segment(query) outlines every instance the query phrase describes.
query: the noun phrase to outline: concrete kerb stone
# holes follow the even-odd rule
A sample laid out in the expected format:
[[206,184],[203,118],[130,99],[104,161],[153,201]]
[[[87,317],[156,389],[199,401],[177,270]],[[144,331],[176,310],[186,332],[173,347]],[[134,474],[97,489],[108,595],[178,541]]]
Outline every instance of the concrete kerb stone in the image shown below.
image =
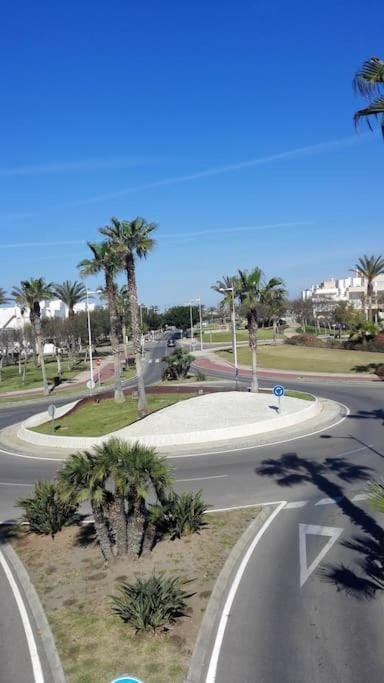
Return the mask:
[[224,604],[225,598],[236,570],[243,556],[256,534],[274,510],[273,506],[265,506],[244,532],[233,548],[224,565],[217,579],[207,605],[194,648],[187,676],[186,683],[203,683],[204,676],[212,649],[221,613],[220,607]]
[[55,641],[45,613],[37,593],[30,579],[29,575],[14,549],[12,547],[9,542],[5,542],[2,546],[3,551],[12,567],[20,585],[22,586],[23,592],[31,612],[38,631],[39,637],[44,649],[45,654],[52,676],[52,680],[56,683],[66,683],[65,675],[56,647]]

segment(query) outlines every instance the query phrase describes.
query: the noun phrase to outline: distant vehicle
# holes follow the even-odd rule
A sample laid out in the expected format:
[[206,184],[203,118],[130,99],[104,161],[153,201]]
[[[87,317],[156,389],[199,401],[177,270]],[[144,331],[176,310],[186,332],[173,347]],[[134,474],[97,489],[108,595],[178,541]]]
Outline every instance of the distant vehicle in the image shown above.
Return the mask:
[[176,346],[176,342],[174,338],[172,336],[169,340],[168,338],[167,345],[167,347],[172,347],[172,348]]

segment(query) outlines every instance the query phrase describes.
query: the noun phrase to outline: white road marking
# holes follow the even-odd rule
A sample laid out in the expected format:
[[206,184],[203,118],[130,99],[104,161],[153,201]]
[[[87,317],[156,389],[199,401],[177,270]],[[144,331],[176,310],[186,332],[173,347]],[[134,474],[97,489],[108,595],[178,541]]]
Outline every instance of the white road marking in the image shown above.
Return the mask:
[[54,458],[38,456],[29,455],[23,454],[7,451],[3,449],[0,449],[0,453],[1,453],[14,457],[44,461],[60,462],[64,462],[66,458]]
[[362,494],[358,494],[353,497],[352,496],[351,502],[355,502],[367,500],[369,499],[369,494],[367,493],[360,493]]
[[246,552],[240,564],[230,588],[221,616],[213,648],[206,678],[206,683],[214,683],[216,679],[217,666],[226,627],[230,613],[231,608],[242,578],[248,563],[258,543],[272,522],[286,504],[286,501],[281,501],[277,507],[259,530]]
[[305,500],[306,501],[294,501],[287,503],[284,509],[284,510],[291,509],[295,509],[302,508],[307,505],[309,501]]
[[183,479],[176,479],[175,481],[180,483],[183,482],[204,481],[204,480],[215,479],[227,478],[230,476],[226,474],[222,474],[224,475],[215,475],[204,477],[199,477]]
[[258,503],[260,502],[245,505],[233,506],[222,508],[212,508],[206,511],[207,514],[212,513],[221,512],[225,512],[234,510],[238,510],[257,507],[274,506],[280,505],[282,501],[272,501],[270,502],[264,502]]
[[29,484],[22,483],[6,482],[0,482],[0,486],[9,486],[32,487],[33,485],[33,483]]
[[3,569],[12,591],[19,611],[25,634],[32,665],[34,679],[34,683],[44,683],[44,678],[40,660],[34,636],[26,608],[19,589],[8,564],[2,551],[0,549],[0,563]]
[[246,451],[250,451],[261,448],[266,448],[299,440],[310,437],[334,428],[343,422],[350,414],[350,409],[344,404],[337,402],[340,405],[346,410],[346,414],[334,423],[320,429],[298,436],[264,444],[257,444],[243,447],[224,450],[192,453],[183,455],[178,455],[166,454],[168,459],[175,459],[195,457],[223,454]]
[[343,498],[341,495],[340,497],[332,498],[325,498],[321,499],[314,504],[316,506],[320,506],[334,504],[338,503]]
[[[305,582],[316,568],[339,537],[343,530],[343,528],[331,527],[325,527],[314,525],[299,524],[299,552],[300,574],[300,588],[302,588]],[[306,539],[306,534],[329,536],[330,538],[324,547],[309,566],[307,564]]]
[[158,357],[156,360],[155,358],[155,363],[159,363],[160,361],[160,360]]
[[150,364],[154,361],[151,359],[149,359],[148,362]]

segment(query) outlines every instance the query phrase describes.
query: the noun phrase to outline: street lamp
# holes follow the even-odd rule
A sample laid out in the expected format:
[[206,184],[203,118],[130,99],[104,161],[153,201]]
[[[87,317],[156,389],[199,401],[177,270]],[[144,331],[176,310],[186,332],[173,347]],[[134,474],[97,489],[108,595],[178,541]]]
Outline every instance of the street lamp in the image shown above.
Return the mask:
[[224,292],[230,291],[232,296],[232,322],[233,344],[234,364],[235,368],[235,379],[237,383],[238,377],[238,369],[237,350],[236,327],[235,307],[235,303],[234,286],[226,288],[220,288],[219,291]]
[[193,349],[194,340],[193,327],[193,320],[192,307],[193,305],[191,301],[187,303],[184,305],[189,306],[190,310],[190,335],[191,341],[190,345],[192,351]]
[[196,298],[197,299],[191,300],[198,303],[199,311],[199,315],[200,333],[200,350],[203,351],[203,336],[202,317],[202,308],[201,301],[200,297]]
[[92,343],[91,325],[90,321],[89,300],[89,295],[93,295],[96,294],[101,293],[101,290],[97,290],[93,291],[86,288],[86,301],[87,317],[88,333],[89,351],[90,369],[90,373],[89,388],[91,395],[95,384],[94,379],[93,366]]

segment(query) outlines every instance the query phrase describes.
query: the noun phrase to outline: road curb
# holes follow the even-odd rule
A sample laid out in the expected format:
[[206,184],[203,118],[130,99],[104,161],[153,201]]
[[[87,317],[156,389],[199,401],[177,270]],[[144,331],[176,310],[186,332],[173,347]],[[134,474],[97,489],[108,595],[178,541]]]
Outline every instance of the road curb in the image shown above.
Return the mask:
[[9,542],[4,542],[2,549],[12,567],[19,583],[22,587],[25,597],[35,622],[38,632],[39,638],[43,646],[45,654],[50,670],[52,676],[52,680],[56,683],[66,683],[64,671],[57,651],[55,641],[45,613],[37,593],[25,568],[14,549]]
[[219,606],[223,603],[236,567],[240,561],[247,548],[256,534],[263,525],[274,510],[274,506],[264,506],[254,521],[250,523],[233,548],[224,565],[217,579],[207,605],[194,647],[187,676],[184,683],[203,683],[203,676],[212,647],[221,613]]

